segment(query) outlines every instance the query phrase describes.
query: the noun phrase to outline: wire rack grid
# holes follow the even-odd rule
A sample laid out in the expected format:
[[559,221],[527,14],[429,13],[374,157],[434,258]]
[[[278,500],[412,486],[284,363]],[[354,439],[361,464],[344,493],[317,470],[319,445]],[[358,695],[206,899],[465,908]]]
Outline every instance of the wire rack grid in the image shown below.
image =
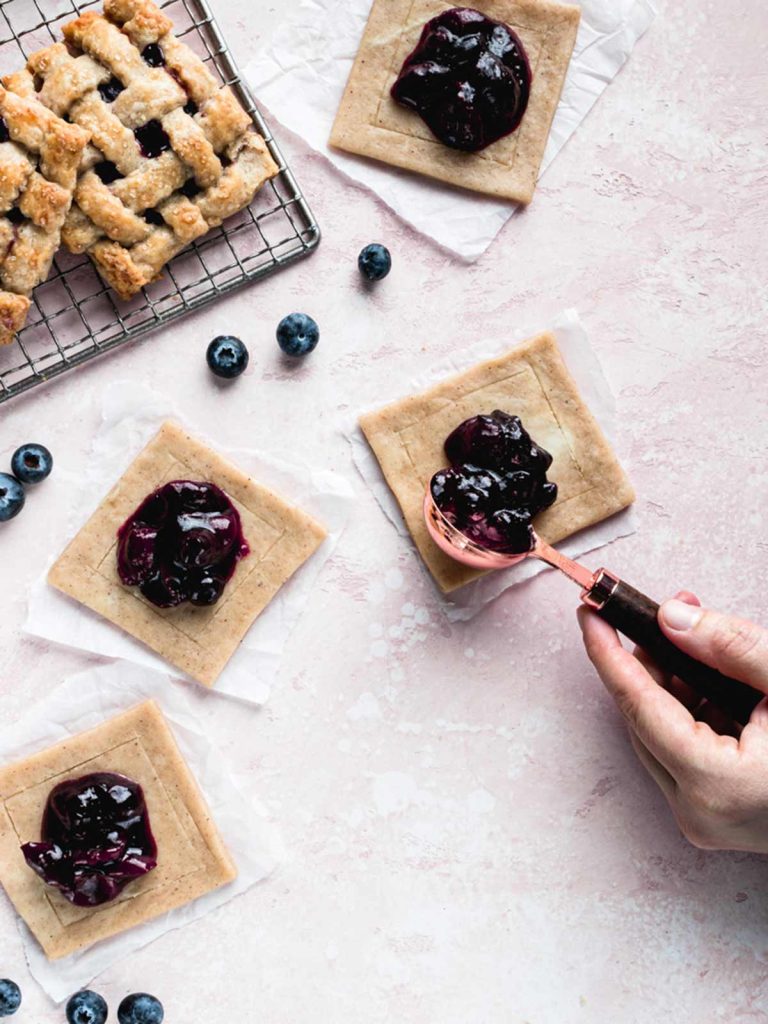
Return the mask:
[[[60,249],[47,281],[35,289],[27,323],[13,344],[0,347],[0,404],[11,399],[141,335],[205,305],[224,294],[264,276],[311,252],[319,242],[320,230],[301,191],[239,73],[206,0],[166,0],[160,4],[174,23],[174,33],[196,52],[220,81],[233,89],[266,142],[281,172],[261,189],[249,207],[185,249],[166,266],[163,277],[125,304],[103,283],[87,256],[74,256]],[[101,0],[0,0],[0,75],[22,67],[30,53],[62,38],[60,26]]]

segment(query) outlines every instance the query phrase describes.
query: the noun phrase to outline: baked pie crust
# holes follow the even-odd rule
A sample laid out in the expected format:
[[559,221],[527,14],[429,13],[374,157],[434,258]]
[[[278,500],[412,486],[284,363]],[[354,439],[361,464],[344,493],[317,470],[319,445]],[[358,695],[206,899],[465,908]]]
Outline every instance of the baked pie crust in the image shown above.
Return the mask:
[[0,117],[3,123],[5,141],[0,142],[0,345],[9,344],[25,324],[33,288],[47,278],[53,257],[59,246],[61,229],[71,204],[79,164],[89,137],[87,132],[61,119],[31,96],[21,95],[0,86]]
[[[172,732],[156,703],[150,700],[71,738],[9,766],[0,767],[0,880],[15,908],[35,936],[49,959],[58,959],[166,913],[232,881],[238,873],[211,818],[207,804],[177,746]],[[118,772],[142,785],[158,850],[158,867],[126,887],[116,900],[95,908],[76,907],[67,901],[61,893],[46,884],[27,866],[20,848],[22,843],[39,839],[42,818],[49,792],[58,782],[100,771]]]
[[447,463],[442,444],[451,431],[468,417],[498,409],[519,416],[534,440],[554,457],[547,477],[559,485],[556,504],[536,517],[536,531],[548,542],[555,543],[622,510],[634,501],[635,493],[613,450],[580,395],[551,333],[543,333],[521,344],[502,357],[484,362],[419,394],[361,417],[360,425],[401,508],[407,526],[431,574],[443,592],[450,592],[483,575],[446,556],[429,537],[423,516],[423,500],[430,478]]
[[[47,582],[134,636],[182,671],[206,686],[212,686],[249,628],[280,589],[321,544],[326,535],[324,529],[310,517],[255,482],[211,449],[189,436],[177,423],[166,422],[152,441],[140,453],[52,567]],[[251,554],[240,560],[219,601],[211,607],[197,607],[187,604],[164,610],[147,601],[136,588],[128,588],[119,580],[116,556],[117,530],[151,491],[174,479],[206,480],[216,484],[228,495],[239,513]]]
[[576,38],[580,17],[579,8],[550,0],[473,0],[469,5],[490,18],[508,24],[522,40],[533,72],[530,96],[523,120],[515,131],[479,152],[469,153],[451,149],[436,139],[418,114],[401,106],[389,94],[406,57],[415,49],[426,21],[457,5],[445,0],[374,0],[368,22],[332,131],[330,145],[354,154],[372,158],[464,188],[526,204],[531,202],[555,111],[559,101]]
[[[91,137],[82,165],[73,205],[62,232],[62,240],[73,253],[88,252],[104,280],[125,300],[159,277],[163,266],[187,245],[248,205],[262,185],[280,171],[249,117],[229,88],[222,86],[193,51],[172,34],[172,21],[150,0],[105,0],[103,15],[91,10],[63,26],[64,40],[32,55],[25,70],[7,79],[15,90],[34,96],[53,111],[87,130]],[[148,130],[164,147],[156,156],[143,153],[139,136]]]

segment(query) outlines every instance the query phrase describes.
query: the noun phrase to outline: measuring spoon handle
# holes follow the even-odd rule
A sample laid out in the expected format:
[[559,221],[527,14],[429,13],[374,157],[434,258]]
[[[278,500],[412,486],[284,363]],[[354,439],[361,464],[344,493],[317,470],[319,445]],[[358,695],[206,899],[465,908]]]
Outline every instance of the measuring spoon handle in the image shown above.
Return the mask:
[[718,707],[735,721],[743,725],[747,723],[753,710],[766,695],[744,683],[726,676],[682,651],[665,636],[658,623],[658,603],[624,582],[602,570],[596,576],[595,586],[581,597],[609,624],[644,650],[664,672],[676,676],[691,687],[695,692]]

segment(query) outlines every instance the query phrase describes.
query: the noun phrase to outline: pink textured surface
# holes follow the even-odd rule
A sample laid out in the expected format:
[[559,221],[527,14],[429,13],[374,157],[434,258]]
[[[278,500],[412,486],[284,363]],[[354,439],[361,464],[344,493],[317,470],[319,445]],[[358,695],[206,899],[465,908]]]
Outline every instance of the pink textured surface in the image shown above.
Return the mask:
[[[115,1005],[128,990],[156,991],[166,1003],[167,1021],[401,1022],[405,1024],[561,1024],[565,1021],[693,1024],[763,1020],[768,1002],[768,875],[760,857],[697,852],[679,836],[661,797],[636,763],[616,711],[584,660],[574,615],[576,591],[550,574],[504,596],[472,624],[450,626],[440,617],[431,585],[369,494],[361,488],[357,517],[321,579],[314,606],[292,639],[280,686],[260,714],[219,699],[206,702],[212,735],[234,762],[251,769],[253,785],[282,829],[287,857],[272,880],[181,933],[175,933],[104,974],[95,986]],[[2,410],[0,456],[4,464],[18,442],[38,439],[54,449],[58,470],[0,536],[4,619],[0,643],[3,720],[10,723],[88,658],[22,636],[25,588],[47,561],[46,523],[66,496],[65,470],[78,473],[96,424],[92,397],[118,375],[163,386],[225,444],[243,437],[277,454],[294,452],[353,475],[337,418],[394,395],[435,356],[518,322],[542,323],[566,305],[578,306],[618,397],[639,505],[641,530],[597,557],[660,598],[684,584],[709,603],[768,620],[764,525],[766,405],[765,258],[765,11],[758,2],[661,1],[659,18],[627,66],[547,175],[531,208],[509,224],[483,260],[468,269],[405,228],[371,196],[350,186],[294,141],[287,146],[324,229],[324,243],[313,259]],[[51,1024],[62,1019],[28,979],[9,904],[0,898],[0,974],[16,978],[25,988],[25,1020]],[[321,346],[306,364],[286,369],[272,340],[276,320],[295,307],[314,314],[322,326]],[[226,393],[215,387],[202,361],[208,338],[224,330],[241,334],[251,347],[250,372]],[[396,269],[372,295],[359,285],[354,260],[361,245],[378,237],[392,247]],[[244,64],[259,24],[242,0],[217,4],[224,28]]]

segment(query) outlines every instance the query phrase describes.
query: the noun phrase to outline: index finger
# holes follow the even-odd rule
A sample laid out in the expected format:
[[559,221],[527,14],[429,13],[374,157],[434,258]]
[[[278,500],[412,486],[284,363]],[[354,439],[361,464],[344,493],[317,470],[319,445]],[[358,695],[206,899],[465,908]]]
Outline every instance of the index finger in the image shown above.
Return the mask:
[[623,714],[643,744],[676,779],[681,773],[699,765],[706,753],[707,738],[703,731],[705,727],[697,723],[691,713],[671,694],[656,682],[636,658],[623,647],[615,630],[594,612],[582,605],[578,614],[587,653],[604,684],[616,701]]

